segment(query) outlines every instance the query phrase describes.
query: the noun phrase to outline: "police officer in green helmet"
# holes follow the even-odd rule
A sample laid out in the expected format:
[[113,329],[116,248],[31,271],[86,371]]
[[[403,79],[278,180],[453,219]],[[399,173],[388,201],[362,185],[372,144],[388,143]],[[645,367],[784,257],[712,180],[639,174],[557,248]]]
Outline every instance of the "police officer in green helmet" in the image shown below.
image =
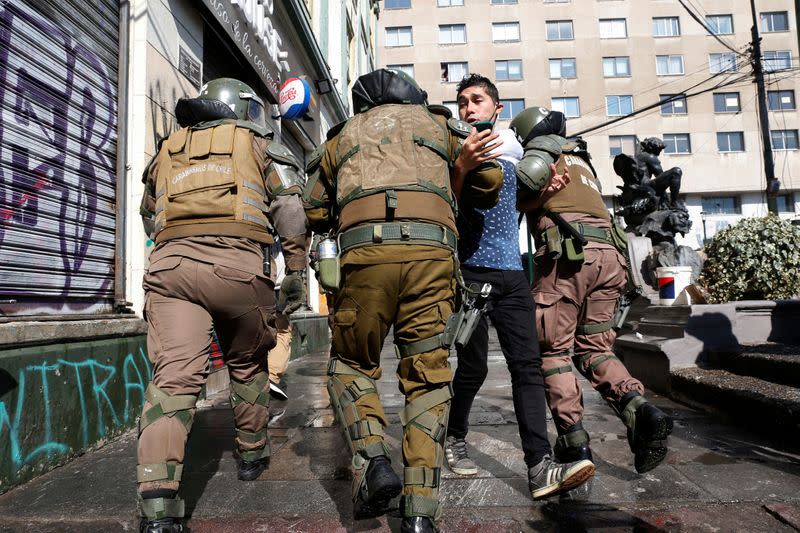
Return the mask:
[[[389,501],[400,493],[401,532],[435,531],[440,511],[438,492],[449,408],[451,372],[448,362],[450,338],[445,326],[452,312],[457,267],[454,255],[456,240],[455,212],[457,204],[487,208],[496,204],[503,174],[495,161],[467,169],[455,170],[462,142],[473,128],[451,117],[447,108],[426,105],[426,95],[412,78],[399,71],[380,69],[358,78],[352,90],[355,116],[332,129],[307,166],[309,177],[304,193],[306,211],[313,231],[336,236],[340,255],[340,281],[320,278],[322,286],[335,291],[334,318],[328,388],[332,406],[352,455],[354,516],[359,519],[385,514]],[[380,352],[389,329],[393,327],[399,386],[407,401],[399,416],[404,429],[402,444],[403,483],[390,464],[390,453],[383,436],[388,421],[379,398],[376,381],[381,377]]]
[[273,134],[266,126],[263,102],[249,86],[235,79],[223,78],[206,83],[197,98],[179,100],[175,113],[181,128],[163,140],[144,174],[145,192],[140,209],[146,230],[155,243],[144,279],[148,356],[154,367],[152,382],[148,386],[139,427],[137,479],[141,520],[140,530],[149,533],[183,532],[184,503],[178,496],[186,442],[192,425],[197,397],[206,379],[212,333],[215,329],[230,373],[231,400],[236,428],[235,445],[239,459],[239,480],[255,480],[267,466],[270,451],[267,432],[269,381],[263,354],[275,345],[275,302],[273,282],[264,270],[264,250],[278,234],[288,268],[279,304],[287,315],[306,303],[304,273],[307,261],[306,222],[300,195],[304,181],[303,170],[289,151],[272,140]]
[[[573,372],[573,366],[586,377],[626,426],[629,446],[634,455],[634,467],[639,474],[653,470],[667,455],[667,440],[673,425],[671,418],[644,398],[644,386],[629,373],[613,351],[618,301],[628,282],[626,234],[611,219],[600,192],[600,183],[583,139],[566,139],[566,118],[562,113],[541,107],[531,107],[518,114],[510,124],[524,148],[524,156],[517,168],[517,176],[526,196],[518,207],[533,220],[531,231],[537,243],[536,270],[533,292],[547,400],[559,435],[554,451],[559,462],[592,459],[588,433],[583,427],[583,405],[581,389]],[[546,188],[552,164],[559,174],[568,174],[569,182],[558,190]]]

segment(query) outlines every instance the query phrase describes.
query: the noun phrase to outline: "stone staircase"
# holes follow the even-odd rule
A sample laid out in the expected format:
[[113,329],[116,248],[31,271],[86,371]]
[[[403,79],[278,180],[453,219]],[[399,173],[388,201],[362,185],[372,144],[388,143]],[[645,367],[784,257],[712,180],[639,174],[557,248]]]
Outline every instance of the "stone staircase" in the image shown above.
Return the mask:
[[639,309],[632,310],[627,331],[621,331],[614,350],[632,373],[648,387],[689,405],[724,415],[739,424],[777,433],[786,438],[800,438],[800,300],[779,302],[741,302],[729,304],[660,307],[640,303]]

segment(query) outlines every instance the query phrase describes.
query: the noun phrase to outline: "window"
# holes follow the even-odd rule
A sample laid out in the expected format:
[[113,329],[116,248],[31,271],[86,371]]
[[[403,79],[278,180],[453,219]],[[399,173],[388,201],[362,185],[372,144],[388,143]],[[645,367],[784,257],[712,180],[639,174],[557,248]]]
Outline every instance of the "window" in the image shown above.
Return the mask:
[[706,18],[706,26],[709,32],[715,35],[726,35],[733,34],[733,20],[732,15],[728,14],[723,15],[708,15]]
[[794,90],[777,90],[775,91],[767,91],[768,101],[768,109],[772,111],[789,110],[794,110],[796,107]]
[[684,72],[684,68],[683,55],[656,55],[657,69],[657,75],[682,75]]
[[632,96],[628,95],[613,95],[609,96],[606,96],[606,107],[608,116],[619,116],[628,115],[633,112],[633,105]]
[[493,42],[514,42],[520,40],[520,27],[519,22],[506,22],[502,23],[492,23],[492,36]]
[[678,17],[653,17],[653,37],[671,37],[680,36],[680,26]]
[[761,13],[760,16],[761,24],[760,24],[762,32],[785,32],[789,31],[788,14],[785,10],[781,12],[769,12]]
[[450,25],[439,25],[439,44],[461,44],[466,43],[466,29],[465,24],[454,24]]
[[613,157],[622,153],[633,155],[635,154],[636,142],[636,137],[633,135],[617,135],[615,136],[609,136],[609,140],[610,156]]
[[573,78],[577,77],[576,68],[576,58],[558,58],[549,60],[549,76],[551,79],[568,78]]
[[411,8],[411,0],[385,0],[384,5],[384,9],[396,9]]
[[714,111],[717,113],[733,113],[741,111],[739,92],[730,92],[728,93],[713,93],[714,105]]
[[740,198],[737,196],[713,196],[711,197],[703,197],[701,200],[702,212],[706,214],[741,214],[741,207]]
[[450,110],[454,117],[459,118],[458,105],[457,101],[444,101],[442,105],[446,107]]
[[412,33],[412,28],[409,26],[402,27],[386,27],[386,47],[405,46],[410,46],[413,44]]
[[413,78],[414,76],[414,64],[395,64],[393,65],[387,65],[386,68],[401,71]]
[[604,39],[621,38],[626,38],[627,34],[626,19],[599,19],[599,28],[600,38]]
[[663,94],[659,96],[661,103],[661,115],[683,115],[687,114],[687,105],[685,96],[680,96],[669,94]]
[[765,51],[763,54],[764,61],[763,66],[765,72],[772,72],[791,69],[792,64],[791,57],[791,50],[786,50],[784,51]]
[[718,151],[723,153],[726,152],[744,152],[744,137],[743,132],[718,132],[717,137]]
[[437,3],[438,7],[464,6],[464,0],[438,0]]
[[453,62],[449,63],[440,63],[441,71],[441,82],[460,82],[463,78],[467,76],[468,70],[468,62]]
[[789,213],[794,213],[795,211],[794,194],[791,192],[783,194],[776,195],[776,197],[778,212]]
[[798,150],[798,130],[794,129],[795,130],[771,130],[771,141],[773,150]]
[[511,120],[519,113],[525,109],[524,99],[501,99],[500,103],[504,106],[498,118],[501,120]]
[[504,5],[517,4],[519,0],[491,0],[491,4],[494,5]]
[[690,136],[688,133],[678,133],[674,134],[664,134],[663,139],[665,145],[664,154],[686,154],[691,153]]
[[571,20],[563,20],[561,21],[546,21],[546,36],[547,40],[573,40],[573,25]]
[[709,69],[710,73],[730,72],[734,72],[738,70],[736,59],[736,54],[729,52],[723,53],[713,53],[709,54]]
[[559,111],[565,114],[566,117],[580,117],[579,97],[558,97],[552,99],[552,104],[551,106],[552,110]]
[[603,71],[604,77],[628,77],[631,75],[630,70],[630,62],[628,56],[619,56],[615,57],[603,57]]
[[544,3],[568,3],[572,0],[544,0]]
[[522,80],[522,60],[497,60],[495,63],[495,71],[496,69],[495,77],[497,81],[516,80]]

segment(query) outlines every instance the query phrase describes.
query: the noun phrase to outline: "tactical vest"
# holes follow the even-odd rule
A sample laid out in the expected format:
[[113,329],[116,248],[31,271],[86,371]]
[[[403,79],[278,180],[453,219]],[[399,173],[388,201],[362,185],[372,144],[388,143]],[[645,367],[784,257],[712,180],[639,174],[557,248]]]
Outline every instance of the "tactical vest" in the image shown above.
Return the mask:
[[576,213],[585,213],[606,220],[610,220],[610,216],[601,196],[601,185],[584,151],[574,149],[576,144],[571,142],[564,146],[562,154],[556,164],[557,173],[563,174],[564,170],[568,169],[570,180],[566,187],[552,195],[543,205],[543,209],[559,213],[571,212]]
[[335,157],[339,232],[360,223],[401,220],[414,220],[437,223],[455,231],[455,203],[450,186],[449,132],[444,119],[439,120],[422,105],[386,104],[356,115],[348,121],[339,134]]
[[256,155],[253,145],[253,137],[256,133],[233,120],[224,120],[183,128],[172,134],[163,144],[157,157],[155,229],[157,243],[175,238],[202,235],[218,235],[243,237],[263,243],[272,243],[263,175],[266,155]]

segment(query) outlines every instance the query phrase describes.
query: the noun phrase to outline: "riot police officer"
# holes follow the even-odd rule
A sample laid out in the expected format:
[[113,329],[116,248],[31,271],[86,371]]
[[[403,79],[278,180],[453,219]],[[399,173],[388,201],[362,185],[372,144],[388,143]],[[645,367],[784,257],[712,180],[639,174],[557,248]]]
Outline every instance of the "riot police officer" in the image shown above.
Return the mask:
[[[667,455],[666,440],[672,429],[672,419],[644,398],[644,388],[615,356],[612,349],[616,334],[613,326],[619,298],[627,283],[626,240],[624,231],[612,222],[601,196],[600,184],[583,140],[566,140],[566,119],[562,113],[539,107],[531,107],[518,114],[511,124],[524,148],[524,156],[517,168],[517,175],[526,186],[525,196],[519,207],[535,220],[531,230],[537,244],[535,277],[533,291],[536,306],[536,323],[542,356],[547,399],[559,434],[554,451],[560,462],[591,458],[588,433],[582,427],[583,411],[582,393],[569,361],[589,380],[625,424],[636,470],[641,473],[655,468]],[[553,192],[541,192],[554,162],[559,174],[567,172],[570,179],[563,189]]]
[[154,366],[152,381],[147,388],[139,429],[137,478],[142,532],[182,532],[183,502],[177,495],[182,472],[185,444],[192,425],[197,397],[207,376],[208,353],[214,328],[230,373],[240,480],[254,480],[265,470],[270,455],[267,431],[269,384],[264,355],[275,343],[275,303],[273,284],[264,268],[264,250],[272,241],[271,228],[278,232],[288,268],[281,293],[289,313],[305,303],[306,223],[301,200],[303,174],[299,164],[287,149],[274,141],[265,121],[263,102],[249,86],[235,79],[223,78],[204,84],[197,99],[180,99],[175,110],[181,128],[163,141],[145,173],[145,192],[141,210],[145,224],[156,244],[144,280],[148,355]]
[[[333,334],[328,386],[331,403],[353,457],[354,478],[353,487],[354,514],[357,519],[384,514],[389,500],[401,492],[402,532],[434,531],[440,512],[438,492],[451,389],[452,374],[448,362],[450,340],[444,327],[452,312],[457,269],[454,254],[456,244],[455,203],[487,208],[496,204],[503,177],[499,166],[487,157],[477,167],[459,172],[454,166],[462,142],[473,130],[468,124],[452,118],[446,108],[426,106],[426,95],[408,75],[384,68],[359,77],[352,90],[355,117],[333,128],[307,168],[309,179],[303,196],[311,228],[318,233],[335,233],[341,254],[341,287],[335,291]],[[399,415],[404,428],[402,447],[404,467],[402,484],[390,464],[390,454],[383,437],[387,421],[377,390],[376,380],[381,377],[380,352],[390,326],[394,328],[395,351],[400,359],[397,370],[400,390],[406,397],[406,405]],[[330,287],[330,282],[320,277],[321,285]]]

